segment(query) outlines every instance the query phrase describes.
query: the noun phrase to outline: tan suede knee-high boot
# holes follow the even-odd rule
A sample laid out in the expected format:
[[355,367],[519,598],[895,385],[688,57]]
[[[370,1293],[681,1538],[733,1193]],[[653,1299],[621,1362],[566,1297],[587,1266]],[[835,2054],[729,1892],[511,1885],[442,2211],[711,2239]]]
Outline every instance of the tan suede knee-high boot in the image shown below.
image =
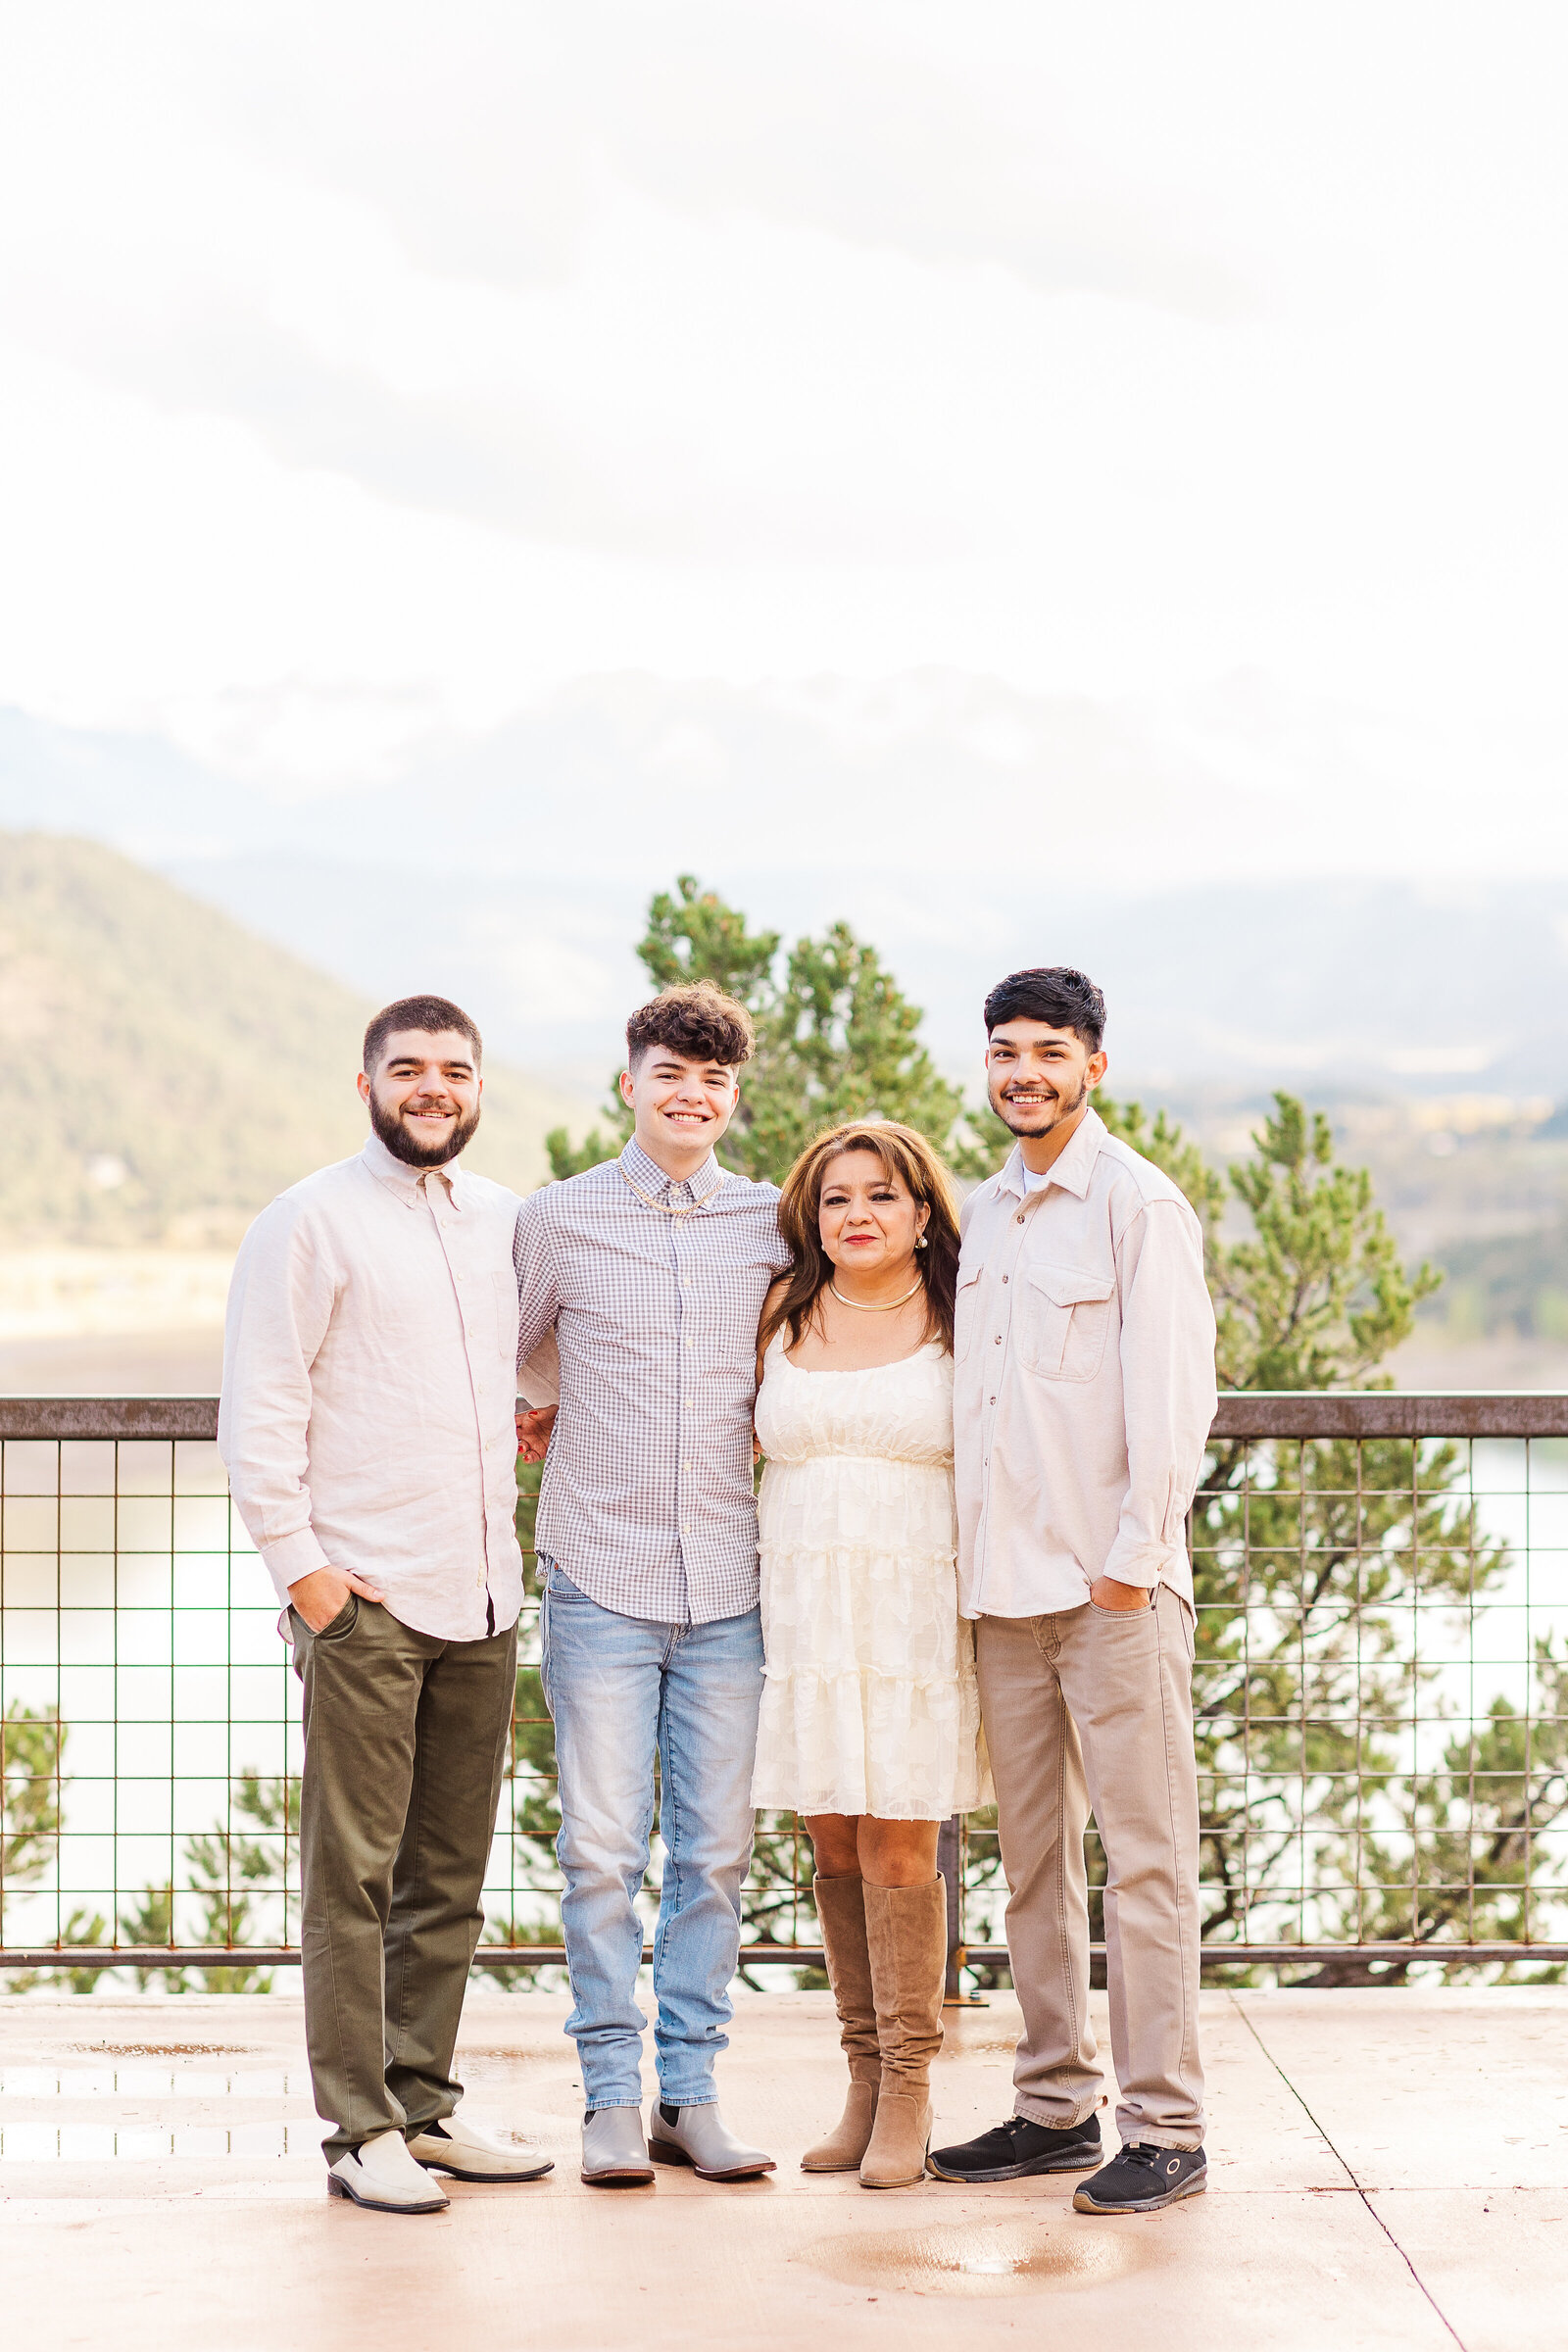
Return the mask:
[[871,2137],[880,2075],[880,2054],[868,1950],[862,1881],[859,1877],[816,1878],[813,1882],[813,1891],[851,2081],[843,2117],[834,2131],[805,2153],[801,2169],[815,2172],[857,2170]]
[[864,1907],[881,2061],[881,2073],[873,2133],[858,2171],[861,2184],[870,2188],[909,2185],[923,2178],[931,2129],[929,2069],[942,2043],[942,2011],[947,1952],[946,1889],[941,1876],[926,1885],[903,1887],[864,1886]]

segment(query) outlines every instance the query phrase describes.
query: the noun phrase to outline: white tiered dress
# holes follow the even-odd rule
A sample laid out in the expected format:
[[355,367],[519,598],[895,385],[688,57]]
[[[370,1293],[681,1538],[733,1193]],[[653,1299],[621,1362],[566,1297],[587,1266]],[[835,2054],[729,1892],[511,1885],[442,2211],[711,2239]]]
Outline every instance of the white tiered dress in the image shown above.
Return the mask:
[[756,1425],[766,1459],[760,1499],[760,1545],[765,1678],[752,1798],[757,1807],[935,1821],[992,1800],[981,1738],[971,1627],[957,1615],[953,1470],[953,1363],[935,1343],[895,1365],[856,1371],[806,1371],[788,1362],[781,1332],[766,1349]]

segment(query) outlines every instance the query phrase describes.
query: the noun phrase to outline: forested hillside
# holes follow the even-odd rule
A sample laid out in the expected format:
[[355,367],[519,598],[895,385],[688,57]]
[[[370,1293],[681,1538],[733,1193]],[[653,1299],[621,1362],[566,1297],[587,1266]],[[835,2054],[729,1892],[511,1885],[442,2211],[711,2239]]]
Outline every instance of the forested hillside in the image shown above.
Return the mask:
[[[368,1002],[131,861],[88,840],[0,833],[0,1031],[8,1061],[7,1149],[0,1158],[0,1250],[53,1242],[227,1244],[270,1198],[312,1168],[358,1149],[367,1122],[353,1087]],[[542,1136],[564,1114],[561,1100],[501,1064],[489,1065],[483,1123],[466,1164],[526,1190],[546,1172]]]

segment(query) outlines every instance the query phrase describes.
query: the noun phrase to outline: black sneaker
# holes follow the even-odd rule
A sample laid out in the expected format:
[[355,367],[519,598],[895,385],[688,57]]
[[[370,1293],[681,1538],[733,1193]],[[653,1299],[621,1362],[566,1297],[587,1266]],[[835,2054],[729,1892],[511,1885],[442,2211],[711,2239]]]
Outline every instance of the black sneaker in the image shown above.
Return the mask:
[[1102,2152],[1098,2116],[1092,2115],[1076,2127],[1046,2128],[1016,2115],[970,2141],[930,2152],[926,2169],[938,2179],[968,2182],[1002,2181],[1053,2172],[1089,2170],[1099,2164]]
[[1202,2148],[1190,2151],[1134,2142],[1121,2148],[1116,2158],[1076,2189],[1072,2202],[1076,2211],[1102,2214],[1155,2212],[1187,2196],[1202,2193],[1206,2188],[1206,2159]]

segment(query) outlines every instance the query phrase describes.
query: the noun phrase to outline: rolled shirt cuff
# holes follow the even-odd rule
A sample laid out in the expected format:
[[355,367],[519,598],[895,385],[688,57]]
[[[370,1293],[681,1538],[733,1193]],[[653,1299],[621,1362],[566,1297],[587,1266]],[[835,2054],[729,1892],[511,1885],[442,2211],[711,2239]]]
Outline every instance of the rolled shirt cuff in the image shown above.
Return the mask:
[[548,1332],[525,1362],[519,1365],[516,1384],[518,1396],[531,1409],[543,1409],[560,1404],[560,1360],[556,1335],[553,1330]]
[[261,1556],[272,1580],[280,1601],[287,1605],[291,1586],[305,1577],[330,1564],[313,1529],[308,1527],[292,1535],[259,1546]]
[[1100,1574],[1129,1586],[1152,1589],[1166,1576],[1173,1556],[1170,1547],[1127,1539],[1118,1539],[1105,1559]]

